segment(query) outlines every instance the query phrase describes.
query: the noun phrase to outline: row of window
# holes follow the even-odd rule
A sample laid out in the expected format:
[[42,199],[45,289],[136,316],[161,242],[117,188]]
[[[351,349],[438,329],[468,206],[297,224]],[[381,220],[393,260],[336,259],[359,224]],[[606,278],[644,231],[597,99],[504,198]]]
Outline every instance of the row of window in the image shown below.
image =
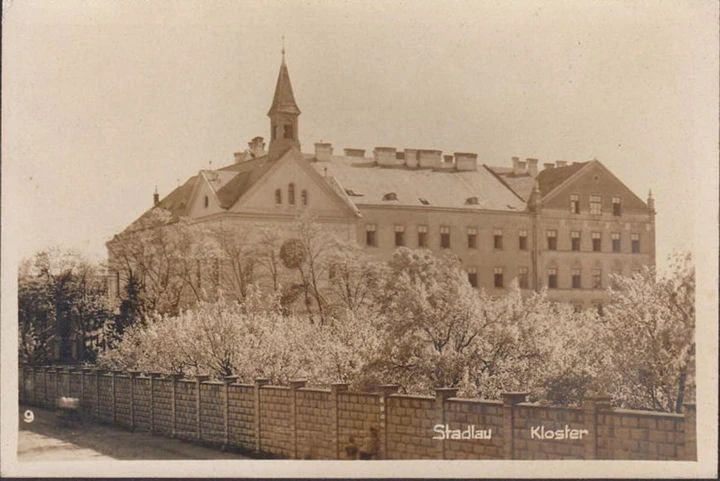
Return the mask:
[[[293,125],[291,124],[284,124],[283,127],[283,139],[294,139]],[[271,132],[271,140],[276,140],[278,136],[277,135],[277,130],[278,126],[273,124]]]
[[[590,288],[593,289],[603,289],[602,276],[602,269],[594,268],[591,271],[590,283],[584,286],[582,280],[582,270],[579,268],[571,268],[571,282],[570,287],[574,289]],[[493,287],[498,288],[505,288],[504,267],[495,267],[493,270]],[[547,269],[547,287],[550,289],[558,289],[558,268],[552,267]],[[529,288],[529,269],[526,267],[519,267],[517,277],[519,287],[523,289]],[[478,287],[478,276],[477,269],[473,267],[467,268],[468,282],[474,287]]]
[[[602,215],[602,196],[597,194],[593,194],[589,196],[589,212],[593,215]],[[580,207],[580,200],[578,194],[570,194],[570,212],[574,214],[578,214],[581,212]],[[612,216],[622,216],[622,204],[619,196],[612,196]]]
[[[289,183],[287,189],[287,203],[290,205],[295,205],[296,201],[295,196],[295,187],[294,183]],[[282,189],[279,188],[275,190],[275,201],[276,205],[281,205],[283,201]],[[304,188],[301,192],[301,203],[303,206],[307,206],[309,201],[309,194]]]
[[[396,247],[407,246],[405,227],[403,225],[394,225],[394,243]],[[376,224],[366,224],[366,245],[370,247],[378,247],[378,241],[376,232],[377,228]],[[425,249],[428,245],[428,227],[420,224],[417,228],[417,247]],[[450,236],[450,226],[440,226],[440,247],[446,249],[451,247]],[[467,247],[471,249],[478,249],[478,237],[477,228],[467,228]],[[504,247],[504,238],[502,230],[496,229],[493,233],[493,248],[501,251]],[[598,232],[591,232],[592,251],[602,252],[602,234]],[[557,230],[547,230],[547,250],[557,250]],[[518,230],[518,250],[528,250],[528,237],[527,230]],[[581,231],[571,231],[571,250],[580,252],[581,242]],[[621,252],[621,242],[620,233],[611,233],[612,252]],[[631,236],[631,253],[640,253],[640,235],[634,232]]]

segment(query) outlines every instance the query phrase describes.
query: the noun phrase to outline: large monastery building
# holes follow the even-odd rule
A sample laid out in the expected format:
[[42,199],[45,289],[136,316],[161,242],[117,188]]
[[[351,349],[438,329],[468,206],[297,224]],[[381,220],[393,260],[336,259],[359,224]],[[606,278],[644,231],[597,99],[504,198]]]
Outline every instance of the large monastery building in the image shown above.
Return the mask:
[[[270,139],[266,149],[263,137],[254,137],[246,151],[236,153],[233,164],[214,170],[203,170],[162,199],[156,198],[155,206],[136,222],[160,208],[174,217],[209,223],[226,222],[247,230],[262,224],[293,223],[300,213],[309,210],[328,231],[346,240],[352,240],[379,258],[388,258],[398,246],[429,249],[437,253],[450,252],[460,257],[471,284],[494,295],[503,295],[514,279],[526,290],[538,290],[547,286],[550,298],[586,307],[602,303],[612,273],[628,274],[655,262],[655,214],[652,196],[645,203],[599,161],[540,163],[537,159],[513,158],[504,166],[486,165],[476,153],[452,152],[420,148],[375,147],[372,151],[354,148],[336,149],[329,143],[316,143],[311,152],[302,152],[299,140],[299,109],[294,96],[287,67],[283,57],[270,111]],[[112,247],[115,240],[108,242],[112,266]]]

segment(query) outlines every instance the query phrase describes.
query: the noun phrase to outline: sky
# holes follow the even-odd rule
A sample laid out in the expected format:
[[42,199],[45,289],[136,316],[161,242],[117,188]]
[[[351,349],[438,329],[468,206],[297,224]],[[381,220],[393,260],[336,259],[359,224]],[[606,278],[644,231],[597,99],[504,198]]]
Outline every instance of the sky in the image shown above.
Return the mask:
[[268,111],[280,63],[283,35],[291,80],[300,110],[300,138],[304,151],[312,153],[314,141],[329,141],[335,148],[389,146],[477,152],[481,163],[510,166],[512,156],[540,158],[540,162],[600,160],[643,200],[652,188],[657,208],[657,254],[659,265],[673,249],[692,250],[705,231],[717,236],[717,213],[709,226],[697,216],[706,199],[717,200],[718,158],[718,4],[712,1],[395,1],[194,1],[48,1],[4,0],[2,77],[2,225],[5,251],[23,258],[52,245],[73,248],[95,259],[105,258],[105,242],[150,208],[155,185],[162,197],[200,169],[228,165],[253,136],[269,137]]

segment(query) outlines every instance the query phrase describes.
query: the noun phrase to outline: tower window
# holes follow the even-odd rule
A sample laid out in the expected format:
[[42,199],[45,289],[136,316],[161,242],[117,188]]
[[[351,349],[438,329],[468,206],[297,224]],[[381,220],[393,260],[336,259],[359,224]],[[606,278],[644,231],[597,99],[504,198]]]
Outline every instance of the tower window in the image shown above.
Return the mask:
[[366,224],[366,245],[370,247],[377,247],[376,230],[376,224]]
[[497,288],[502,288],[504,287],[503,276],[503,268],[501,267],[495,267],[494,270],[494,287]]
[[271,140],[276,140],[277,136],[277,125],[272,125],[271,134]]
[[287,139],[293,139],[293,125],[291,124],[285,124],[284,127],[284,138]]
[[288,204],[293,205],[295,205],[295,187],[294,183],[290,183],[288,186]]
[[282,204],[282,190],[278,188],[278,189],[275,190],[275,201],[276,205],[278,205]]
[[557,230],[548,230],[546,234],[547,236],[547,246],[548,250],[557,250]]
[[600,215],[602,212],[602,196],[598,195],[590,195],[590,214],[596,215]]
[[308,204],[308,194],[307,190],[303,189],[301,193],[301,201],[303,206],[307,206]]
[[570,197],[570,212],[574,214],[579,214],[580,212],[579,196],[576,194],[571,194]]
[[519,233],[519,250],[526,250],[528,249],[527,244],[527,230],[520,230]]
[[635,254],[640,253],[640,243],[639,234],[635,233],[631,234],[631,252]]
[[601,238],[601,233],[599,232],[592,232],[591,237],[592,235],[592,247],[594,252],[600,252],[602,247]]
[[441,226],[440,229],[440,240],[441,248],[449,249],[450,247],[450,228],[447,226]]
[[518,282],[519,288],[523,289],[527,289],[529,286],[529,269],[526,267],[520,267],[518,271]]
[[395,228],[395,246],[399,247],[405,245],[404,233],[405,229],[404,226],[400,225],[396,225]]
[[494,249],[502,250],[503,248],[503,237],[502,230],[498,229],[497,228],[494,232],[493,239]]
[[557,288],[558,283],[557,280],[557,268],[549,268],[548,271],[548,288],[553,289]]
[[613,217],[614,216],[621,216],[622,214],[622,210],[621,201],[620,197],[616,196],[612,198]]
[[427,234],[428,230],[427,226],[423,225],[419,225],[418,228],[418,247],[421,248],[426,248],[427,246]]
[[621,243],[620,234],[618,233],[613,233],[611,234],[612,244],[612,252],[617,253],[621,251]]
[[581,288],[581,269],[577,268],[573,268],[575,269],[572,269],[572,288],[577,289]]
[[571,234],[571,249],[574,251],[580,251],[580,243],[581,239],[579,231],[572,231]]
[[477,269],[473,267],[467,269],[468,275],[468,280],[470,284],[473,288],[477,288],[478,286],[478,280]]
[[468,228],[467,235],[467,244],[468,248],[472,249],[476,249],[477,247],[477,229],[475,228]]

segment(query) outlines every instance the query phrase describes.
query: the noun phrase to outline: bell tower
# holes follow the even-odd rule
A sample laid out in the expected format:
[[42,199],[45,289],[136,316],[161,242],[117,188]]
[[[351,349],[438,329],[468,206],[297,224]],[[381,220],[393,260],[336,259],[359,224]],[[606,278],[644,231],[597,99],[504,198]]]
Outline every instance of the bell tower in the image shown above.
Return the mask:
[[298,117],[301,113],[295,101],[285,58],[285,50],[283,44],[282,55],[282,60],[271,107],[267,115],[270,119],[270,140],[268,152],[269,159],[277,159],[293,146],[300,150],[298,126]]

